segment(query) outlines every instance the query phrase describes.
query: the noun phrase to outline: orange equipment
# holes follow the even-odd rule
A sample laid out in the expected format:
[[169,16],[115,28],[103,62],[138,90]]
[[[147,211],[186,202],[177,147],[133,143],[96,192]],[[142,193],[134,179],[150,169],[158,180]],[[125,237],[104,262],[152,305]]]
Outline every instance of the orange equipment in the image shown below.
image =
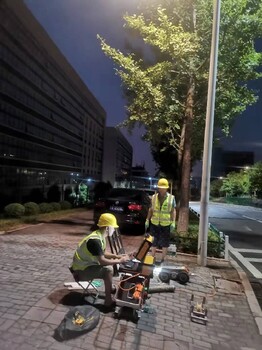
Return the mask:
[[136,299],[140,299],[142,297],[142,293],[144,288],[142,284],[140,283],[139,283],[135,285],[135,292],[133,294],[133,298]]

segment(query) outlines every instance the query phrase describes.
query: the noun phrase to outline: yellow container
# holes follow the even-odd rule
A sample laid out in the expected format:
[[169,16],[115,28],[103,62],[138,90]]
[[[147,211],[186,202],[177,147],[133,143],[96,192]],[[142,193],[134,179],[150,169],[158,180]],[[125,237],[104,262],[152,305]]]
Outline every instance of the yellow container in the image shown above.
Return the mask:
[[152,256],[147,255],[144,260],[143,263],[149,265],[153,265],[154,261],[154,257]]

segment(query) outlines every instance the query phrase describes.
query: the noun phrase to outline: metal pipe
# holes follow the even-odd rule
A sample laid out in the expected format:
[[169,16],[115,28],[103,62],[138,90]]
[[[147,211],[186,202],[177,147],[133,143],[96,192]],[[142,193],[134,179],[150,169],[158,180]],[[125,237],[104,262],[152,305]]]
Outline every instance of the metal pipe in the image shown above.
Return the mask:
[[205,133],[203,156],[202,177],[201,192],[200,217],[198,243],[198,254],[197,261],[199,265],[206,266],[207,262],[207,251],[208,229],[208,210],[210,186],[211,162],[212,155],[213,133],[214,116],[215,98],[216,87],[217,67],[218,46],[219,38],[220,8],[220,0],[214,0],[213,26],[212,31],[212,40],[210,58],[208,90]]
[[162,284],[160,285],[153,285],[149,287],[149,289],[148,293],[162,293],[173,292],[175,291],[175,287],[174,285]]

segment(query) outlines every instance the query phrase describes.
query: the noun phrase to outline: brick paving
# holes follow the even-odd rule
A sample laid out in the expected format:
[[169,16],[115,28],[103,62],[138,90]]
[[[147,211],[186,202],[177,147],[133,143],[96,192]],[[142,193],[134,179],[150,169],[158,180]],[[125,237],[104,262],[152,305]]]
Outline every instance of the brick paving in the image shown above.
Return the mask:
[[[174,293],[152,293],[151,298],[147,301],[145,310],[138,322],[134,323],[126,313],[116,319],[112,313],[100,313],[100,321],[95,329],[74,339],[59,342],[53,338],[54,331],[70,308],[78,303],[80,292],[68,291],[62,284],[73,280],[68,268],[77,243],[90,228],[92,221],[92,210],[75,214],[70,217],[56,221],[28,227],[0,236],[0,277],[1,281],[0,298],[0,349],[17,350],[53,349],[60,350],[100,349],[125,350],[201,350],[205,349],[218,350],[224,349],[237,350],[262,350],[262,337],[259,332],[245,295],[241,290],[233,294],[228,291],[213,289],[213,276],[237,276],[234,268],[230,266],[200,267],[189,261],[190,271],[194,273],[188,284],[184,286],[172,281],[176,288]],[[203,296],[207,295],[208,321],[207,326],[191,322],[189,315],[191,293],[194,293],[196,301],[201,301]],[[137,248],[142,240],[142,236],[126,235],[123,239],[126,251],[132,251]],[[167,263],[182,263],[185,257],[180,256]],[[155,277],[151,282],[152,287],[160,281]]]

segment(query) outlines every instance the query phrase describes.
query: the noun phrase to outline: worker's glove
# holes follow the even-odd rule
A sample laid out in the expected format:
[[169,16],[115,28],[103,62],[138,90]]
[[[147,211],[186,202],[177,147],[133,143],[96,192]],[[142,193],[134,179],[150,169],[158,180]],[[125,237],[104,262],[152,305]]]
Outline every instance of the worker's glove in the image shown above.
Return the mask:
[[149,227],[149,222],[148,218],[145,222],[145,233]]
[[170,226],[170,233],[175,233],[176,223],[174,222],[172,222]]

